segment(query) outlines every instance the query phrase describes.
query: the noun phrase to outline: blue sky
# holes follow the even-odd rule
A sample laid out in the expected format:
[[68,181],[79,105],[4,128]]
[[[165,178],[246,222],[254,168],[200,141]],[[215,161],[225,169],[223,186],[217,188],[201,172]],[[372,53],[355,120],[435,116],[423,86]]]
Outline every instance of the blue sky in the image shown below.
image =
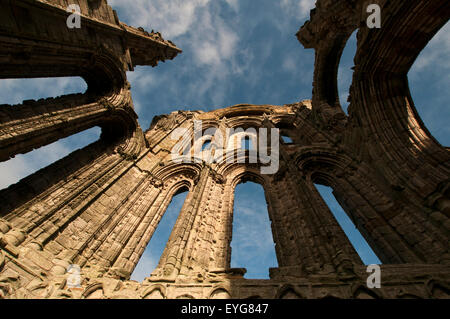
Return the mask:
[[244,278],[268,278],[269,272],[269,267],[278,267],[275,250],[268,212],[263,187],[257,183],[247,182],[236,187],[235,193],[233,217],[233,226],[231,246],[232,250],[231,261],[231,267],[236,268],[246,267],[247,271]]
[[[127,74],[132,87],[133,99],[141,126],[145,131],[155,115],[164,114],[183,109],[206,111],[241,103],[281,105],[311,98],[314,60],[314,51],[304,49],[294,35],[309,16],[309,10],[314,7],[314,0],[151,0],[109,0],[110,4],[116,9],[121,20],[128,24],[156,30],[183,50],[181,55],[156,67],[137,67],[135,71]],[[417,109],[427,127],[440,143],[446,146],[450,146],[450,111],[449,102],[450,58],[450,28],[448,23],[435,37],[421,54],[409,74],[410,85]],[[257,186],[248,183],[239,186],[239,193],[236,198],[232,267],[249,267],[249,272],[245,277],[266,277],[268,268],[276,264],[273,255],[273,243],[251,247],[251,242],[238,241],[240,231],[261,224],[261,229],[269,229],[264,196]],[[0,164],[0,189],[13,183],[75,150],[96,140],[100,135],[99,128],[94,128]],[[0,104],[16,104],[25,99],[48,97],[84,91],[87,87],[81,78],[60,78],[56,79],[9,79],[0,81]],[[344,52],[339,70],[339,93],[344,109],[352,75],[353,58],[356,48],[356,38],[353,34]],[[141,280],[151,272],[156,264],[165,239],[169,234],[171,218],[167,217],[167,230],[158,232],[162,239],[154,238],[160,244],[148,249],[142,258],[133,278]],[[319,187],[320,192],[347,232],[354,230],[327,188]],[[353,234],[349,237],[367,263],[377,262],[359,237]],[[167,212],[174,222],[183,201],[179,194]],[[254,258],[249,255],[249,251],[260,251]]]

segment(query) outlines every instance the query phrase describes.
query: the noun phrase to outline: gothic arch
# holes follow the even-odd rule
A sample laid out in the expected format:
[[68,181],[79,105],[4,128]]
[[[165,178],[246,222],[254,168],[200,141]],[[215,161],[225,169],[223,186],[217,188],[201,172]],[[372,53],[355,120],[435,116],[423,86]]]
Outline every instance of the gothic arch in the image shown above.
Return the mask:
[[[263,116],[263,114],[269,114],[273,111],[270,105],[259,105],[243,104],[239,104],[220,110],[218,110],[217,114],[217,118],[221,119],[225,118],[229,119],[230,118],[238,118],[242,116],[256,117]],[[231,124],[230,127],[234,127]]]
[[[188,181],[181,174],[173,176],[170,180],[164,182],[164,186],[154,200],[156,202],[160,203],[157,208],[151,207],[146,211],[143,217],[146,221],[146,227],[137,227],[135,231],[130,233],[127,243],[124,245],[122,253],[116,258],[111,266],[111,269],[120,269],[129,278],[140,259],[158,226],[161,219],[166,212],[169,205],[175,195],[182,191],[186,191],[191,192],[193,186],[192,182]],[[189,193],[184,204],[189,203],[190,200]]]
[[450,283],[439,280],[429,280],[426,285],[429,297],[431,298],[442,299],[450,299]]
[[155,284],[157,285],[153,285],[143,291],[141,294],[142,299],[166,299],[166,289],[163,285]]
[[305,298],[298,288],[290,284],[288,284],[283,286],[278,290],[276,294],[275,299],[305,299]]
[[[449,172],[448,162],[450,155],[429,133],[423,124],[415,109],[409,90],[407,74],[418,55],[437,32],[448,20],[448,5],[444,0],[431,3],[422,1],[412,2],[402,5],[388,1],[383,3],[384,12],[389,14],[383,23],[383,30],[393,30],[393,32],[383,32],[373,37],[377,31],[363,27],[358,34],[359,47],[355,59],[356,68],[351,93],[352,100],[350,114],[356,126],[368,125],[370,137],[365,144],[374,150],[361,149],[360,152],[378,153],[380,157],[376,162],[376,166],[385,166],[385,176],[392,183],[403,181],[408,185],[404,191],[410,196],[422,197],[434,191],[438,184],[444,180]],[[420,187],[406,183],[410,179],[422,180],[424,184]],[[422,15],[411,15],[409,10],[421,10]],[[370,97],[360,93],[367,90],[374,92]],[[414,42],[414,46],[406,49],[402,44]],[[390,130],[384,130],[383,122],[388,123]],[[428,163],[426,169],[420,169],[424,162]],[[385,151],[388,144],[390,151]],[[384,164],[391,160],[391,165]],[[360,124],[356,125],[356,118]]]
[[253,128],[257,129],[262,126],[262,120],[260,116],[256,116],[248,115],[250,116],[242,117],[233,117],[227,118],[227,126],[232,129],[239,128],[241,128],[245,130],[248,128]]
[[[378,177],[370,167],[356,161],[341,153],[339,149],[319,147],[304,149],[295,159],[296,165],[310,183],[316,182],[333,188],[334,194],[343,208],[359,229],[382,261],[384,263],[423,262],[426,255],[426,251],[421,251],[412,245],[408,239],[410,235],[406,233],[404,229],[388,219],[403,215],[403,225],[409,223],[412,229],[423,229],[423,225],[419,224],[412,216],[425,216],[422,210],[416,211],[417,207],[408,200],[404,200],[400,197],[394,198],[387,192],[386,181]],[[436,262],[445,262],[448,248],[445,243],[445,236],[442,229],[433,224],[427,224],[428,232],[436,234],[437,242],[441,242],[442,259],[434,260]],[[397,240],[386,241],[384,234],[388,234]],[[362,192],[366,189],[371,189],[371,192]],[[384,228],[381,232],[378,227]]]
[[217,286],[219,287],[214,287],[210,293],[208,299],[231,299],[231,295],[228,289],[224,286]]
[[227,261],[228,259],[227,267],[230,267],[231,259],[231,241],[233,237],[232,229],[235,218],[235,204],[234,206],[236,188],[238,184],[249,182],[255,183],[261,186],[263,190],[267,208],[268,217],[270,221],[270,229],[272,234],[272,238],[275,245],[275,252],[277,256],[277,263],[280,258],[278,253],[282,248],[282,244],[278,241],[276,229],[281,229],[282,227],[274,217],[275,212],[274,210],[274,206],[270,198],[270,180],[260,173],[258,166],[241,165],[235,164],[233,165],[228,165],[226,171],[223,173],[226,178],[225,185],[229,190],[230,193],[228,206],[228,214],[229,218],[227,221],[229,224],[229,233],[227,245]]
[[246,181],[251,181],[261,185],[266,189],[269,183],[269,179],[260,173],[260,169],[258,165],[238,164],[225,164],[222,168],[218,169],[218,173],[225,177],[227,182],[234,189],[237,185]]
[[93,283],[86,288],[83,293],[82,296],[84,299],[102,299],[103,296],[104,298],[104,288],[102,283]]
[[185,294],[181,295],[175,298],[178,299],[195,299],[192,295],[188,294]]
[[376,290],[378,289],[368,289],[367,286],[363,285],[355,285],[352,289],[352,294],[351,294],[353,299],[382,299],[382,297]]
[[196,180],[200,177],[200,175],[202,168],[202,164],[188,163],[180,163],[180,164],[168,162],[161,162],[160,167],[155,170],[154,177],[159,180],[164,184],[174,179],[183,179],[188,187],[190,189],[191,189]]

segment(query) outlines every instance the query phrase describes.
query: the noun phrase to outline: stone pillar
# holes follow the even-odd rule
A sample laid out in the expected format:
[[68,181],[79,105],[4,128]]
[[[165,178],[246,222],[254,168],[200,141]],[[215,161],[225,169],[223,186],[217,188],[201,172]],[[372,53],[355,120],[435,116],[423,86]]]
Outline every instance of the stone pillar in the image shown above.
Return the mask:
[[345,274],[352,271],[353,264],[358,265],[362,262],[345,234],[342,230],[312,183],[305,182],[292,168],[275,176],[275,183],[273,189],[280,190],[276,196],[279,202],[275,208],[273,224],[275,229],[273,234],[281,234],[281,239],[277,246],[284,242],[283,246],[278,248],[283,252],[279,259],[279,267],[298,267],[295,271],[299,271],[303,275],[318,273],[331,273],[335,272]]
[[204,193],[208,183],[209,173],[210,167],[204,167],[201,172],[201,174],[193,190],[188,195],[184,204],[181,212],[172,231],[171,235],[162,255],[157,268],[152,274],[152,280],[165,280],[174,281],[179,273],[182,266],[183,257],[186,248],[189,242],[189,238],[195,235],[196,229],[193,227],[198,227],[198,219],[201,214],[200,208],[203,200],[204,200]]

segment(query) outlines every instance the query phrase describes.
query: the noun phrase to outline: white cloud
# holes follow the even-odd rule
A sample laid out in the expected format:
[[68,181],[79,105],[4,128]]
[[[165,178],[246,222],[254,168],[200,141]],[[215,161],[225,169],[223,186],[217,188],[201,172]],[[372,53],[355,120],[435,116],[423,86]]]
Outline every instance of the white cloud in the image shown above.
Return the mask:
[[22,103],[23,100],[32,99],[36,99],[51,97],[56,97],[67,94],[76,93],[82,93],[86,90],[87,86],[84,80],[79,77],[64,77],[60,78],[45,78],[23,79],[4,79],[0,81],[0,104],[17,104]]
[[238,0],[225,0],[229,6],[233,8],[236,12],[237,10],[238,12],[239,6]]
[[33,173],[43,167],[50,164],[63,157],[69,154],[70,150],[67,146],[60,142],[58,142],[47,146],[28,154],[20,154],[8,161],[0,163],[0,189],[5,188],[12,184],[16,183],[21,179]]
[[136,87],[140,89],[144,89],[149,86],[153,84],[157,81],[155,78],[154,74],[147,68],[138,68],[131,72],[127,72],[127,76],[128,80],[133,82]]
[[450,79],[450,61],[449,57],[450,45],[450,23],[447,23],[434,37],[428,44],[416,60],[408,74],[410,90],[417,110],[425,125],[433,136],[443,145],[450,146],[450,128],[448,125],[448,118],[450,114],[448,106],[448,90]]
[[450,61],[449,57],[450,45],[450,23],[447,23],[435,36],[429,43],[424,50],[419,56],[415,62],[411,71],[411,76],[420,76],[420,74],[425,68],[429,67],[433,67],[435,71],[442,71],[450,68]]
[[[184,51],[182,55],[183,65],[178,66],[178,75],[180,76],[201,70],[206,72],[199,72],[200,76],[194,81],[187,83],[179,83],[159,69],[157,78],[153,76],[153,72],[148,68],[136,75],[129,73],[129,80],[136,92],[143,90],[146,85],[148,90],[153,85],[157,86],[164,82],[168,83],[166,89],[174,96],[182,95],[186,101],[191,96],[200,96],[204,99],[195,98],[202,104],[221,105],[227,95],[227,89],[232,84],[218,85],[218,81],[223,83],[230,76],[242,74],[251,60],[237,60],[239,55],[245,55],[245,48],[240,46],[237,27],[232,20],[224,20],[219,2],[207,0],[158,0],[152,1],[136,0],[131,6],[129,1],[112,0],[108,3],[118,11],[119,18],[123,21],[128,22],[134,26],[142,26],[148,30],[153,30],[161,32],[164,38],[172,40]],[[221,0],[226,3],[237,12],[239,3],[237,0]],[[134,93],[135,109],[139,112],[144,105],[142,101],[137,101],[138,94]],[[178,57],[176,61],[168,63],[176,63],[182,58]],[[146,104],[152,103],[145,100]],[[177,84],[183,84],[182,88]],[[207,97],[208,102],[203,101]],[[235,19],[240,19],[236,15]]]
[[66,156],[76,149],[83,147],[97,140],[100,134],[100,128],[96,127],[85,131],[45,146],[25,154],[19,154],[9,160],[4,162],[0,162],[0,189],[5,188],[20,181],[20,180]]
[[282,9],[287,13],[291,15],[296,15],[300,18],[304,18],[309,17],[310,10],[314,8],[315,6],[315,0],[281,0],[280,4]]
[[282,68],[286,71],[289,72],[298,72],[297,67],[298,63],[296,62],[294,57],[290,55],[287,55],[284,59],[282,64]]
[[[200,64],[215,65],[219,64],[224,60],[230,60],[235,53],[236,45],[239,39],[237,34],[232,28],[229,22],[224,21],[220,16],[220,10],[212,10],[213,5],[210,0],[158,0],[152,1],[140,0],[136,0],[132,2],[120,0],[110,0],[109,4],[118,10],[120,19],[127,21],[127,19],[135,26],[139,25],[149,30],[152,29],[161,32],[164,37],[175,41],[182,36],[184,45],[189,45],[196,57],[196,61]],[[236,8],[238,4],[237,0],[225,0],[231,7]]]
[[[144,92],[150,87],[155,84],[158,80],[155,75],[155,74],[151,69],[143,67],[137,67],[133,72],[127,72],[127,80],[131,83],[131,87],[132,91],[137,91]],[[141,112],[143,105],[139,99],[139,95],[133,95],[133,103],[135,111],[139,114]]]
[[[88,144],[98,139],[101,130],[97,128],[77,135],[69,139],[61,140],[33,151],[26,154],[19,154],[9,160],[4,162],[0,162],[0,190],[16,183],[27,176],[48,165],[64,157],[77,148]],[[78,93],[83,93],[86,89],[87,85],[83,79],[79,77],[64,77],[60,78],[43,78],[21,79],[4,79],[0,81],[0,104],[21,104],[24,100],[33,99],[37,100],[43,98],[52,97],[56,97],[67,94]]]
[[14,160],[14,162],[10,161],[7,165],[5,162],[0,163],[0,189],[6,188],[10,185],[15,183],[22,178],[33,172],[32,164],[31,164],[21,157],[17,156]]
[[[247,266],[251,277],[258,273],[262,273],[268,270],[264,267],[276,266],[276,261],[274,244],[266,202],[261,198],[264,198],[264,191],[260,185],[256,185],[252,183],[238,185],[235,191],[236,195],[233,216],[233,235],[231,244],[232,248],[232,267],[240,267]],[[256,202],[254,198],[260,199]]]
[[239,40],[238,36],[219,16],[214,16],[208,11],[204,11],[199,17],[201,20],[201,25],[198,25],[199,29],[201,28],[202,32],[194,33],[192,37],[193,43],[192,47],[197,61],[199,65],[205,65],[220,66],[225,63],[231,61],[236,53],[236,46]]
[[196,10],[204,7],[208,5],[211,0],[174,0],[170,1],[164,0],[135,0],[131,1],[115,0],[109,0],[108,3],[114,8],[120,10],[120,14],[119,18],[124,19],[124,16],[132,18],[130,22],[133,26],[141,26],[148,29],[153,29],[162,33],[168,39],[176,37],[186,33],[196,20]]

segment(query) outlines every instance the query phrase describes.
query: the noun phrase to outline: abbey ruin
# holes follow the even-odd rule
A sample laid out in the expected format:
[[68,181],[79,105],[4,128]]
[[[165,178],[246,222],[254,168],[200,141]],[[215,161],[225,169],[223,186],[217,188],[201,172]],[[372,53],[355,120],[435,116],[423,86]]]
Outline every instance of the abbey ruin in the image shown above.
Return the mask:
[[[0,106],[0,161],[6,160],[95,126],[102,127],[101,139],[77,151],[0,192],[0,298],[395,298],[450,298],[450,149],[440,145],[430,134],[417,114],[409,91],[407,73],[421,51],[450,17],[450,3],[446,0],[318,0],[309,20],[299,30],[296,37],[306,49],[314,49],[316,57],[312,99],[288,105],[238,105],[209,112],[181,111],[156,117],[148,130],[140,129],[125,73],[140,65],[157,66],[158,62],[173,59],[182,51],[157,32],[150,32],[123,24],[105,0],[0,0],[0,78],[81,76],[89,86],[85,93]],[[226,157],[235,155],[244,161],[213,161],[173,162],[172,151],[177,141],[170,136],[177,127],[193,131],[194,121],[202,121],[204,130],[215,128],[222,133],[228,128],[276,128],[293,143],[279,143],[279,170],[273,174],[261,174],[262,163],[245,161],[250,152],[226,149]],[[230,268],[234,188],[245,180],[262,184],[265,192],[279,267],[270,269],[270,280],[244,279],[245,268]],[[314,183],[332,187],[336,198],[382,261],[382,289],[369,289],[366,285],[367,274],[365,266],[316,189]],[[182,191],[189,192],[157,268],[141,283],[129,279],[173,196]],[[342,111],[337,91],[337,72],[341,55],[348,38],[356,29],[358,40],[348,116]],[[366,8],[372,2],[379,3],[383,13],[383,28],[367,28]],[[66,8],[72,2],[80,6],[82,29],[68,29]],[[81,279],[79,287],[73,288],[68,281],[67,271],[70,265],[80,265]]]

